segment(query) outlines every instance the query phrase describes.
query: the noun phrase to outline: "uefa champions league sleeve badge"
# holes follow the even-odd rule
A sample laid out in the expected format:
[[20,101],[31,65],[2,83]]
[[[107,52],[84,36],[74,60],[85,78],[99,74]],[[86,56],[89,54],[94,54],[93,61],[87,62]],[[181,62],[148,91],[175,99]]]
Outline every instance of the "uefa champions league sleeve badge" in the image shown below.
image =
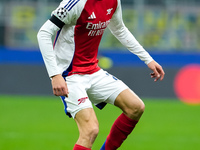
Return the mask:
[[60,19],[64,19],[67,15],[67,9],[66,9],[62,7],[57,10],[57,15]]

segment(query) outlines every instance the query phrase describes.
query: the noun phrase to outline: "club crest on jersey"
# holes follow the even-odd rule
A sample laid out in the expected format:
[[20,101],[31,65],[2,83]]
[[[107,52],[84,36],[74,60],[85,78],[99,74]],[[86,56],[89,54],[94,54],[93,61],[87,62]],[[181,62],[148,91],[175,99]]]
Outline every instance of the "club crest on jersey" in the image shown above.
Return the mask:
[[78,99],[79,104],[78,102],[78,105],[80,105],[80,104],[85,102],[86,100],[87,98],[88,100],[88,97],[85,97]]
[[114,9],[112,8],[108,9],[107,10],[107,14],[105,15],[108,15],[112,13],[110,12]]
[[67,15],[67,10],[64,8],[62,7],[57,10],[57,15],[60,19],[64,19]]

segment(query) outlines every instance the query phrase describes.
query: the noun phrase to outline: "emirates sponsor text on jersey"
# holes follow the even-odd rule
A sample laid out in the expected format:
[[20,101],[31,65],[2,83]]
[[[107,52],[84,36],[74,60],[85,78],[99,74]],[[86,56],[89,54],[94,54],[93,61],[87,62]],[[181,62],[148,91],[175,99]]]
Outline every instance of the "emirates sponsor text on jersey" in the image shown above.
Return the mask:
[[100,22],[96,23],[88,22],[87,27],[86,25],[86,29],[90,30],[88,34],[88,36],[97,36],[102,35],[105,29],[108,25],[110,23],[110,19],[104,22],[98,21]]

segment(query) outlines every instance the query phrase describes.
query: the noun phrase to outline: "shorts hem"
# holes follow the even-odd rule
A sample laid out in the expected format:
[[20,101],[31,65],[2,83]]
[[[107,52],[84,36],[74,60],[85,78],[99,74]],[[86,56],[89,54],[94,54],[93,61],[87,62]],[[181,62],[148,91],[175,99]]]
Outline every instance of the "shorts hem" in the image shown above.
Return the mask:
[[114,105],[114,103],[119,94],[123,91],[127,89],[129,89],[129,87],[128,86],[124,86],[124,88],[121,88],[114,92],[105,102],[109,103],[113,105]]
[[71,115],[73,119],[74,119],[77,113],[82,110],[88,108],[93,108],[93,106],[85,106],[83,107],[82,107],[72,112],[67,111],[71,114]]

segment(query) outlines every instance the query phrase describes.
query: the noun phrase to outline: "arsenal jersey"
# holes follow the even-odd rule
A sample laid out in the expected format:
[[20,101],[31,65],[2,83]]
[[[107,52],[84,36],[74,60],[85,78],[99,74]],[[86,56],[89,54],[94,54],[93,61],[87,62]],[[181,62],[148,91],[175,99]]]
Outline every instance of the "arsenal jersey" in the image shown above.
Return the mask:
[[[95,72],[99,70],[97,55],[98,53],[98,49],[103,33],[107,26],[110,30],[119,41],[132,52],[138,56],[139,58],[147,64],[153,60],[151,57],[137,41],[127,28],[125,26],[122,20],[121,5],[120,0],[63,0],[60,4],[57,9],[53,11],[51,17],[41,28],[38,34],[38,40],[40,48],[48,73],[50,77],[59,74],[66,76],[74,74],[90,74]],[[52,38],[56,33],[56,37],[54,43],[52,43]]]

